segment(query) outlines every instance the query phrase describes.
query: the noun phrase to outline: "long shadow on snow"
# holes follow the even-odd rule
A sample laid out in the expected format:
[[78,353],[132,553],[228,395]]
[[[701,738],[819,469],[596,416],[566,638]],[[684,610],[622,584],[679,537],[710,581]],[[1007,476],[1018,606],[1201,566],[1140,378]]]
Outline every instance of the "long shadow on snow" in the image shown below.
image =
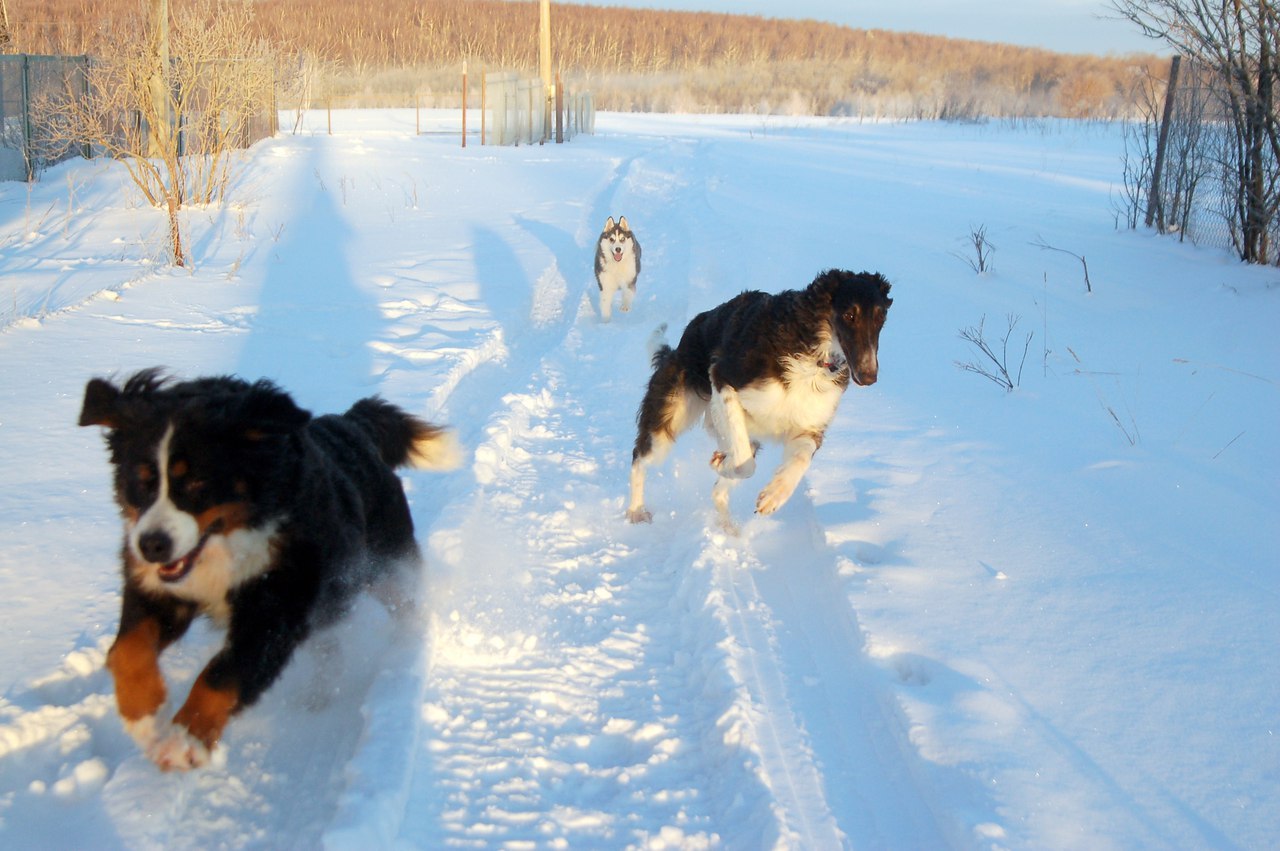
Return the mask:
[[296,200],[299,214],[290,220],[272,254],[273,260],[263,286],[258,312],[239,360],[239,371],[247,378],[270,377],[296,396],[300,404],[318,413],[339,412],[370,391],[369,385],[375,381],[369,341],[377,338],[385,323],[374,301],[358,287],[346,252],[353,235],[331,193],[318,176],[325,171],[324,139],[312,140],[311,155],[297,168],[297,180],[289,195]]

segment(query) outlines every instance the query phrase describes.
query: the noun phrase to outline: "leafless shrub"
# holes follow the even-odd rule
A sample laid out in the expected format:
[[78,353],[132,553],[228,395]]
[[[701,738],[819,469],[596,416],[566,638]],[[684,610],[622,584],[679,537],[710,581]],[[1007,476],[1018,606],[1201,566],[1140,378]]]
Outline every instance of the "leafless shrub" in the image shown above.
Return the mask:
[[1026,335],[1023,351],[1013,373],[1010,372],[1009,353],[1009,343],[1020,317],[1013,314],[1007,314],[1008,329],[999,344],[1000,350],[998,354],[986,339],[984,334],[985,314],[976,326],[965,327],[958,335],[975,347],[980,357],[966,361],[955,361],[956,366],[962,370],[980,375],[1002,387],[1008,392],[1019,386],[1023,369],[1033,335],[1031,332]]
[[987,238],[985,225],[970,229],[969,240],[973,252],[973,256],[956,253],[955,255],[973,269],[975,273],[981,275],[991,270],[991,256],[997,248]]
[[35,105],[52,147],[83,145],[122,161],[147,202],[168,212],[170,257],[178,267],[186,264],[178,212],[185,204],[207,204],[223,199],[231,179],[234,150],[245,145],[248,123],[272,101],[273,51],[251,33],[252,5],[210,1],[178,10],[171,24],[167,63],[160,61],[160,51],[144,21],[135,17],[116,22],[114,36],[103,43],[107,46],[88,67],[82,91],[68,90]]

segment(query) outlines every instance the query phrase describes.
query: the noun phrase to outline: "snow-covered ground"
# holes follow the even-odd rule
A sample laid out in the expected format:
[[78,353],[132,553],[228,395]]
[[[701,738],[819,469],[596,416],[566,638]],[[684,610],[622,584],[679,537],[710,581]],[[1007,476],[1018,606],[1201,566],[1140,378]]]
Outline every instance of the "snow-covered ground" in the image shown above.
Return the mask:
[[[8,848],[1015,848],[1271,848],[1280,842],[1280,269],[1243,267],[1222,251],[1115,228],[1121,141],[1117,127],[888,124],[770,118],[601,115],[597,134],[562,146],[462,149],[448,133],[415,134],[412,112],[352,112],[255,146],[226,206],[185,213],[192,270],[164,265],[162,214],[144,206],[117,164],[74,162],[50,170],[36,186],[0,183],[0,846]],[[182,776],[157,772],[122,731],[103,661],[117,623],[119,526],[100,434],[75,425],[85,381],[159,364],[182,376],[229,372],[278,380],[312,411],[335,411],[372,392],[456,427],[471,461],[456,474],[409,474],[407,485],[427,557],[425,630],[405,640],[370,600],[339,630],[344,658],[325,704],[315,699],[320,657],[305,651],[261,702],[231,721],[215,766]],[[794,289],[828,266],[882,271],[895,285],[876,386],[850,389],[813,467],[789,504],[768,519],[750,515],[763,472],[733,495],[741,535],[719,532],[710,507],[709,437],[694,430],[648,482],[653,525],[630,526],[622,519],[636,408],[647,380],[646,341],[661,322],[672,328],[745,288]],[[607,216],[626,214],[645,250],[636,309],[599,322],[591,270],[595,237]],[[978,357],[958,333],[979,323],[996,346],[1015,315],[1010,367],[1033,334],[1013,393],[955,365]],[[165,657],[179,697],[219,639],[203,628]],[[974,274],[968,237],[981,226],[995,247],[992,272]]]

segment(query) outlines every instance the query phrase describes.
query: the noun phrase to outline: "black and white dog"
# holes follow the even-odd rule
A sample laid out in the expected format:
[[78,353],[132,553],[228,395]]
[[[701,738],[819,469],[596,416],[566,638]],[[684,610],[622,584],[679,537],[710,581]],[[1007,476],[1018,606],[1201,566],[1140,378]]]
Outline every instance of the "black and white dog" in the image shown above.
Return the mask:
[[722,524],[732,530],[728,509],[731,486],[755,472],[755,454],[764,438],[783,442],[783,461],[756,500],[756,512],[768,515],[786,503],[809,466],[850,380],[863,387],[877,381],[879,336],[892,302],[889,283],[879,274],[831,270],[818,275],[807,288],[772,295],[752,290],[697,316],[688,324],[676,349],[661,344],[653,356],[653,373],[638,413],[638,432],[633,452],[627,518],[633,523],[652,521],[643,496],[646,468],[662,460],[680,434],[702,418],[719,444],[710,461],[718,476],[712,498]]
[[636,284],[641,267],[641,246],[629,227],[625,216],[621,216],[616,223],[612,217],[608,218],[598,240],[594,269],[596,279],[600,292],[600,309],[602,320],[608,322],[611,317],[612,304],[615,293],[621,290],[621,311],[629,311],[636,293]]
[[[401,572],[421,565],[409,507],[395,468],[449,469],[460,464],[461,454],[452,434],[375,397],[358,401],[344,414],[313,417],[272,383],[219,376],[175,383],[148,369],[118,385],[99,378],[87,383],[79,423],[104,427],[114,473],[115,495],[124,519],[122,610],[117,637],[107,656],[119,710],[128,732],[162,770],[187,769],[205,764],[231,716],[254,702],[275,681],[308,633],[341,617],[361,589],[380,591],[390,606],[402,601]],[[226,642],[199,675],[170,723],[158,717],[168,695],[158,659],[167,646],[182,637],[198,614],[226,626]]]

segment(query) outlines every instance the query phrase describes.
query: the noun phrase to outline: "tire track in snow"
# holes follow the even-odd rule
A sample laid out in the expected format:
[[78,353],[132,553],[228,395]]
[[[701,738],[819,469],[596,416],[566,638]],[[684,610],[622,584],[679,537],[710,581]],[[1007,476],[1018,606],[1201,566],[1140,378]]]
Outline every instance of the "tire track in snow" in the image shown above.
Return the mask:
[[906,740],[905,725],[866,654],[855,613],[844,604],[833,553],[821,542],[821,529],[805,496],[797,494],[781,518],[749,520],[738,539],[714,533],[699,559],[709,565],[720,600],[717,613],[733,637],[730,656],[747,705],[746,721],[755,727],[764,772],[775,795],[787,847],[946,847],[953,844],[948,831],[936,818],[920,785],[917,757]]
[[[403,838],[423,847],[520,842],[620,847],[660,840],[693,848],[718,842],[726,824],[752,824],[752,838],[765,826],[751,815],[766,794],[752,773],[739,767],[748,760],[720,729],[731,696],[720,666],[722,634],[702,610],[706,576],[670,568],[692,554],[654,559],[646,533],[621,525],[621,481],[598,460],[618,453],[609,435],[592,436],[593,404],[582,405],[554,357],[542,362],[543,386],[506,397],[510,409],[489,424],[490,440],[477,450],[478,493],[442,519],[431,539],[433,642],[425,721],[430,730],[409,809],[430,816],[406,821]],[[565,347],[589,386],[610,366],[599,359],[586,372],[572,334]]]
[[[779,833],[753,746],[739,737],[733,680],[725,667],[725,632],[708,607],[710,572],[686,569],[696,556],[702,521],[697,515],[685,534],[655,545],[652,528],[632,529],[621,520],[635,405],[647,376],[645,342],[659,319],[647,304],[601,328],[589,299],[582,299],[566,333],[538,359],[512,357],[511,362],[535,365],[524,391],[505,395],[475,453],[476,491],[446,509],[429,540],[432,634],[423,736],[400,839],[421,847],[486,846],[510,843],[601,847],[747,845]],[[607,186],[599,209],[627,206],[627,215],[653,222],[641,290],[653,302],[688,304],[689,254],[667,255],[685,221],[668,221],[671,233],[659,231],[657,209],[686,209],[680,175],[667,169],[673,153],[665,150],[655,166],[637,157]],[[586,222],[591,239],[581,265],[589,271],[595,232]]]

